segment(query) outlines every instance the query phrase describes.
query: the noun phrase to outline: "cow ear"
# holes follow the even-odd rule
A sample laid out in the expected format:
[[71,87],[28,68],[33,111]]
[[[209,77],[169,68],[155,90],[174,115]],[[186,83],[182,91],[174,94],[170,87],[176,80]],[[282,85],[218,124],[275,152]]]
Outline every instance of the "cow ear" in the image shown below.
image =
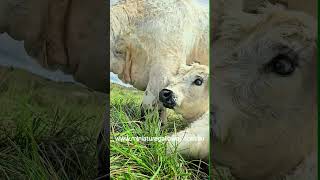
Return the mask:
[[134,48],[134,35],[133,35],[130,30],[129,32],[123,33],[121,37],[122,38],[117,39],[115,45],[116,43],[117,48],[126,53],[123,53],[124,66],[122,74],[123,79],[122,77],[121,81],[122,80],[126,83],[130,83],[131,81],[131,76],[132,60],[132,56]]
[[128,45],[126,49],[125,65],[124,67],[123,74],[124,80],[126,83],[130,83],[131,81],[131,77],[132,61],[132,51],[133,49],[131,44],[128,44]]

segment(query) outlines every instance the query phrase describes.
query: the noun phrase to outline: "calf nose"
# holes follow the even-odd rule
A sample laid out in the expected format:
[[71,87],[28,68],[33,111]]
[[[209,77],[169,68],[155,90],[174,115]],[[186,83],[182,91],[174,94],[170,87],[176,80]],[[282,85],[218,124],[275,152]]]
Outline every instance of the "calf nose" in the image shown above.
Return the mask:
[[166,108],[170,108],[172,109],[176,104],[174,97],[174,95],[173,91],[166,89],[162,89],[159,93],[159,97],[160,103],[161,101]]
[[172,97],[173,92],[170,90],[166,89],[162,89],[159,94],[159,97],[160,101],[165,101]]

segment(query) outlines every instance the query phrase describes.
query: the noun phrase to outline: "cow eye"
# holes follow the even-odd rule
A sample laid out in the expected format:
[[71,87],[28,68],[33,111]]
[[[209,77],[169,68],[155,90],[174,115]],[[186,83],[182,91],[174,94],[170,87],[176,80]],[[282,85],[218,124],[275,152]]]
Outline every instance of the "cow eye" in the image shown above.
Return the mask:
[[124,56],[124,52],[120,50],[116,49],[117,50],[113,50],[115,51],[113,52],[116,57],[123,57]]
[[286,55],[280,54],[272,59],[271,61],[267,66],[268,70],[273,72],[279,75],[284,76],[288,76],[292,74],[295,70],[297,65],[292,58]]
[[197,78],[196,81],[195,79],[193,83],[198,86],[201,86],[203,82],[204,81],[200,78]]

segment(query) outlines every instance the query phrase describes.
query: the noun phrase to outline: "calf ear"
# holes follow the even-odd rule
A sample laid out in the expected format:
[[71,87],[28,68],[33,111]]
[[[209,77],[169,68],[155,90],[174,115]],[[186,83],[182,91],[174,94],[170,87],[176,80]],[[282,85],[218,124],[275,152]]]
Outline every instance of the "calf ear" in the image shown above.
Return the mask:
[[178,68],[177,73],[177,74],[184,75],[187,71],[188,73],[188,70],[192,68],[192,64],[194,63],[190,64],[180,64],[182,65]]

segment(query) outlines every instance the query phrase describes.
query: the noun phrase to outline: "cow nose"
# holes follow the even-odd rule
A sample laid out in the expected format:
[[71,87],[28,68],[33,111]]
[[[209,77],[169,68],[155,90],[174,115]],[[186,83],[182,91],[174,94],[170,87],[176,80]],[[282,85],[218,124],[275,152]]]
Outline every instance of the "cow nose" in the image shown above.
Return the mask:
[[166,89],[162,89],[159,94],[159,98],[164,100],[168,100],[167,99],[172,97],[173,92],[170,90]]

